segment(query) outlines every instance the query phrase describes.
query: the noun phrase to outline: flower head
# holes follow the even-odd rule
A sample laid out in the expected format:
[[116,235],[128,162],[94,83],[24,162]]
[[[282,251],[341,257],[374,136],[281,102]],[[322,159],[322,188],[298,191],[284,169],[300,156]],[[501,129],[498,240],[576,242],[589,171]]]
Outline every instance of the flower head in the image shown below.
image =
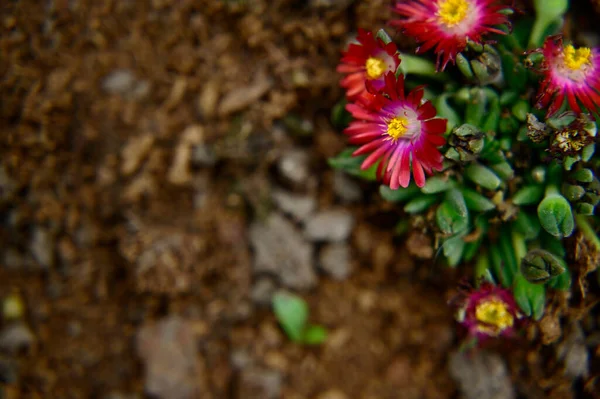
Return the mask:
[[451,60],[454,64],[457,54],[464,50],[467,45],[467,40],[481,44],[483,35],[489,33],[505,34],[502,30],[494,27],[500,25],[509,25],[507,16],[500,12],[509,7],[496,0],[411,0],[407,1],[398,1],[394,8],[395,12],[405,18],[391,21],[391,25],[399,27],[405,34],[414,37],[421,45],[416,52],[422,53],[435,47],[438,70],[443,70]]
[[484,283],[476,290],[472,290],[466,294],[457,314],[457,319],[468,331],[471,336],[481,339],[493,337],[508,336],[512,335],[519,322],[521,315],[518,310],[518,307],[510,291],[506,289],[488,283]]
[[422,187],[425,183],[425,173],[432,174],[434,170],[441,171],[443,157],[437,148],[446,142],[444,135],[447,123],[445,119],[435,118],[436,110],[430,101],[423,101],[423,88],[418,88],[405,95],[403,74],[396,78],[394,73],[390,72],[385,75],[385,86],[378,92],[371,89],[370,102],[366,98],[347,105],[347,109],[355,119],[343,132],[350,136],[349,143],[360,145],[353,155],[369,154],[362,163],[362,169],[367,169],[379,161],[377,176],[392,188],[407,187],[410,181],[411,167],[417,186]]
[[539,69],[545,74],[538,93],[536,104],[538,108],[548,107],[547,118],[558,112],[566,99],[570,108],[577,113],[582,113],[581,104],[592,114],[600,114],[600,51],[596,48],[592,49],[583,47],[577,49],[571,45],[564,46],[560,36],[553,36],[546,39],[542,48],[538,50],[542,52],[544,58]]
[[358,44],[350,44],[347,50],[342,56],[340,65],[337,67],[337,71],[341,73],[348,74],[340,82],[341,86],[346,89],[348,98],[353,99],[361,95],[366,92],[365,83],[368,81],[374,88],[379,89],[383,88],[384,84],[384,75],[388,72],[396,72],[400,62],[396,45],[392,42],[386,44],[379,38],[375,38],[371,32],[359,29],[357,38]]

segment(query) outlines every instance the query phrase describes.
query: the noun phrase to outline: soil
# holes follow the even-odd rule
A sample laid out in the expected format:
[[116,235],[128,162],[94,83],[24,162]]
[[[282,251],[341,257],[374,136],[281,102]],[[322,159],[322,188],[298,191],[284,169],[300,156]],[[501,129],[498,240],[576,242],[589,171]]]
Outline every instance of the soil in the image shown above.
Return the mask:
[[[597,308],[599,289],[589,265],[594,255],[579,236],[580,254],[573,261],[581,278],[570,296],[553,296],[545,319],[530,325],[519,339],[489,344],[483,351],[486,374],[509,390],[486,386],[473,395],[474,376],[456,369],[471,360],[450,361],[463,342],[448,304],[455,296],[465,271],[444,268],[417,219],[411,236],[396,237],[392,229],[405,215],[378,196],[376,185],[353,180],[330,169],[325,161],[345,147],[344,136],[329,123],[331,108],[343,96],[335,69],[340,53],[357,27],[379,30],[390,17],[389,1],[311,0],[121,0],[6,0],[0,6],[0,242],[0,299],[4,305],[0,322],[0,398],[287,398],[291,399],[504,397],[553,398],[594,397],[600,389],[600,319]],[[303,346],[287,340],[268,304],[273,291],[280,288],[297,291],[310,305],[310,321],[327,327],[330,336],[322,346]],[[281,254],[276,260],[258,269],[252,227],[268,225],[274,213],[284,237],[270,230],[272,250]],[[347,221],[347,229],[311,238],[305,227],[325,212]],[[284,202],[274,191],[291,196],[292,201]]]

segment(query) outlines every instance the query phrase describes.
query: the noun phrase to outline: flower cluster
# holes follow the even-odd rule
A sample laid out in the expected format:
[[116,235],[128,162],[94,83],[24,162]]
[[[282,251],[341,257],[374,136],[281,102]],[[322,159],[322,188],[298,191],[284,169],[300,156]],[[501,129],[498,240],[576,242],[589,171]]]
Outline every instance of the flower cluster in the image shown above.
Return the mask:
[[[600,49],[563,42],[563,31],[552,31],[567,10],[568,2],[533,1],[537,17],[519,21],[518,28],[511,32],[511,20],[515,10],[511,0],[397,0],[393,8],[395,15],[390,25],[417,42],[416,54],[434,53],[433,60],[400,51],[383,29],[375,34],[359,29],[357,40],[344,51],[337,71],[344,75],[340,83],[347,93],[342,105],[336,107],[336,115],[343,115],[343,123],[338,123],[352,146],[331,163],[357,176],[381,181],[380,193],[384,199],[401,204],[408,218],[399,221],[396,231],[403,232],[414,222],[432,235],[447,264],[453,268],[467,262],[474,264],[474,280],[487,282],[464,297],[457,319],[476,338],[512,336],[522,317],[542,318],[547,290],[570,290],[571,274],[564,260],[571,241],[563,240],[578,231],[600,251],[600,240],[596,234],[600,221],[591,217],[600,201],[599,157],[595,155],[600,105]],[[454,64],[459,73],[445,71]]]

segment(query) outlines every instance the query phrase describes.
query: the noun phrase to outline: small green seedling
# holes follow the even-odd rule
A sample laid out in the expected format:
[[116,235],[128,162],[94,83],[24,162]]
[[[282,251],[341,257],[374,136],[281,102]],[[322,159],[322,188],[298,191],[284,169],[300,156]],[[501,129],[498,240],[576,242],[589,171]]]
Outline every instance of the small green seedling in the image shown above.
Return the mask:
[[323,326],[308,324],[309,309],[305,301],[300,297],[291,293],[283,291],[280,291],[274,294],[272,301],[273,309],[276,317],[286,334],[292,341],[304,344],[313,345],[317,345],[323,343],[327,337],[327,331]]

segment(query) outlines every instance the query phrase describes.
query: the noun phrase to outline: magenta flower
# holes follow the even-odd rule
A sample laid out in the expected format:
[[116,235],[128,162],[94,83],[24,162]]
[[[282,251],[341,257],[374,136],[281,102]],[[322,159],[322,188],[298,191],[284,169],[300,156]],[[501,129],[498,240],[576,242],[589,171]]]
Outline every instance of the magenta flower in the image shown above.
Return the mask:
[[558,36],[553,36],[546,39],[542,49],[537,50],[543,53],[544,59],[541,65],[541,70],[544,74],[536,101],[536,108],[548,107],[547,118],[558,112],[566,99],[570,108],[577,113],[582,113],[581,104],[592,114],[600,114],[600,51],[596,48],[592,49],[583,47],[576,49],[571,45],[563,46],[562,37]]
[[359,29],[357,39],[359,44],[350,44],[347,51],[343,53],[340,64],[337,68],[337,72],[348,74],[341,80],[340,85],[347,90],[347,98],[354,99],[366,92],[365,83],[368,81],[375,88],[379,90],[384,87],[384,75],[388,72],[396,72],[400,62],[398,55],[397,48],[394,43],[385,44],[381,39],[375,38],[371,32]]
[[509,290],[487,283],[483,283],[477,290],[473,290],[465,295],[464,301],[457,314],[457,319],[468,331],[471,336],[481,339],[504,336],[507,337],[513,335],[516,328],[522,315],[518,312],[518,307],[511,292]]
[[404,0],[396,3],[393,11],[405,18],[391,21],[390,25],[397,26],[406,35],[414,37],[421,45],[417,50],[418,53],[423,53],[433,48],[437,56],[437,70],[444,70],[449,61],[454,63],[457,55],[466,48],[468,40],[481,44],[483,35],[490,33],[506,34],[494,26],[509,25],[508,17],[500,11],[510,8],[498,0]]
[[437,148],[446,142],[444,135],[448,120],[436,118],[436,110],[430,101],[423,101],[423,88],[418,88],[405,95],[403,74],[396,78],[394,73],[390,72],[385,75],[385,85],[380,92],[371,90],[372,98],[363,97],[345,107],[356,118],[343,132],[348,135],[350,144],[362,145],[352,154],[357,155],[369,154],[362,163],[361,168],[366,170],[378,162],[377,176],[392,188],[407,187],[410,181],[411,167],[417,186],[422,187],[425,183],[425,173],[431,175],[434,170],[438,171],[442,169],[442,155]]

